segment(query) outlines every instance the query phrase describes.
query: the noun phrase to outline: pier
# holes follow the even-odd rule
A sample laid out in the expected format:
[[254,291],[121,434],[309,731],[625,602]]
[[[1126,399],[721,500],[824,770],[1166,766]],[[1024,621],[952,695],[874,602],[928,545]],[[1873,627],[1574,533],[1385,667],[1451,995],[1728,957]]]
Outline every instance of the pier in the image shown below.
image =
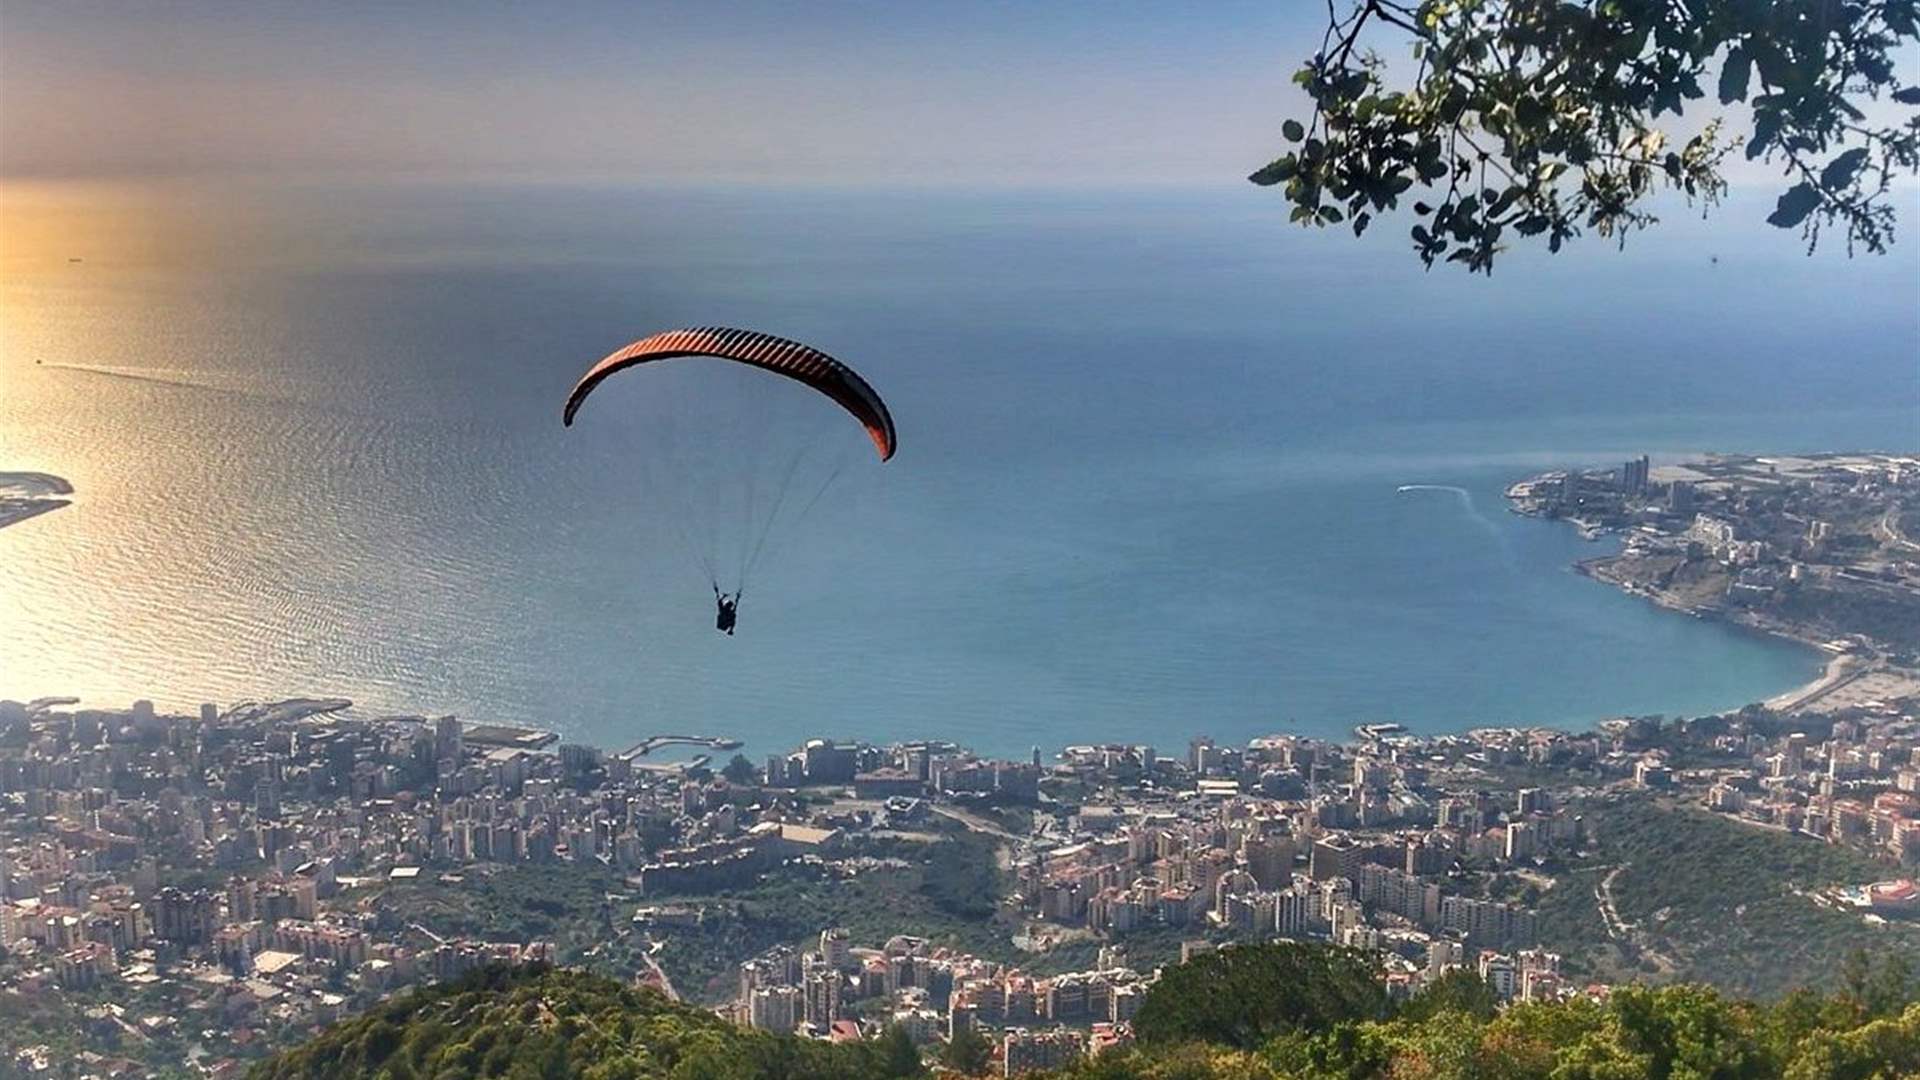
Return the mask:
[[728,737],[671,734],[648,736],[618,756],[630,759],[644,757],[656,750],[669,746],[696,746],[718,751],[737,750],[745,744],[740,740]]

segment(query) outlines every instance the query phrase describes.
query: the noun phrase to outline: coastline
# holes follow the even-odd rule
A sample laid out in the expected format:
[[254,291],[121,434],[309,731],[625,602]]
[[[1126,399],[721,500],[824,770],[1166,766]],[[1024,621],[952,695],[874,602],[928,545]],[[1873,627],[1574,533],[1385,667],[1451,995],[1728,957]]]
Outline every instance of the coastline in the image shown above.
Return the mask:
[[1832,657],[1825,666],[1820,676],[1806,684],[1766,700],[1763,704],[1769,709],[1778,712],[1794,712],[1799,711],[1868,674],[1871,668],[1864,660],[1851,654],[1840,654]]
[[[1875,456],[1839,454],[1777,459],[1720,455],[1649,469],[1645,458],[1639,459],[1640,487],[1622,487],[1619,471],[1550,472],[1518,481],[1506,490],[1511,512],[1577,527],[1590,540],[1605,532],[1629,538],[1617,553],[1576,560],[1575,572],[1677,613],[1812,648],[1827,658],[1812,679],[1755,703],[1776,712],[1830,711],[1920,694],[1920,672],[1904,665],[1899,642],[1882,640],[1851,619],[1835,618],[1833,608],[1797,619],[1767,602],[1786,582],[1800,582],[1799,552],[1790,546],[1769,551],[1744,537],[1769,535],[1723,504],[1714,519],[1702,512],[1689,528],[1685,520],[1701,490],[1717,485],[1717,495],[1750,487],[1755,463],[1768,467],[1761,483],[1771,487],[1776,463],[1788,463],[1803,478],[1835,461],[1856,469]],[[1586,518],[1571,513],[1574,487],[1586,501],[1598,494],[1599,510]],[[1718,560],[1727,585],[1709,576],[1710,590],[1689,569]],[[1663,480],[1670,487],[1688,488],[1684,508],[1676,510],[1671,493],[1662,501],[1654,497]],[[1716,528],[1743,539],[1715,549],[1711,532]],[[1712,522],[1703,541],[1699,520]]]
[[1756,703],[1774,711],[1792,712],[1811,704],[1875,669],[1865,660],[1849,652],[1836,653],[1828,639],[1758,618],[1740,618],[1725,611],[1690,606],[1663,591],[1641,587],[1607,572],[1607,565],[1617,555],[1579,561],[1573,568],[1583,576],[1649,602],[1665,610],[1790,642],[1813,649],[1829,658],[1811,679]]
[[63,478],[50,474],[34,472],[0,472],[0,528],[4,528],[71,504],[74,490],[71,484]]

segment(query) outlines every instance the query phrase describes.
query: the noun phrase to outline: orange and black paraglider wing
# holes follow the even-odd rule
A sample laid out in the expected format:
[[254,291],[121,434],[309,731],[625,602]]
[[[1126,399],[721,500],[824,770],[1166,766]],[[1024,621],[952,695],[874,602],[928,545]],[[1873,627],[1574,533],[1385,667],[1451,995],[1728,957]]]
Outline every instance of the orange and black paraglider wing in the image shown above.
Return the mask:
[[568,427],[587,396],[607,377],[637,365],[679,357],[706,356],[743,363],[800,382],[833,400],[864,426],[884,462],[894,455],[897,443],[894,425],[884,401],[858,373],[828,354],[802,343],[754,331],[716,327],[670,330],[631,343],[596,363],[576,384],[567,399],[563,420]]

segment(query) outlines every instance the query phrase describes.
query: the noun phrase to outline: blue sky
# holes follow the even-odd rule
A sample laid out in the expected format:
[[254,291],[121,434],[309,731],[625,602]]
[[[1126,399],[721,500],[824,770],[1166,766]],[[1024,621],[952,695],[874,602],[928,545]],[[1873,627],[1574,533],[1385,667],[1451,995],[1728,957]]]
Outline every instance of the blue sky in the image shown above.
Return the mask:
[[[1313,0],[1214,0],[1201,4],[1065,0],[896,0],[743,0],[406,3],[383,2],[6,0],[0,7],[0,177],[289,176],[763,184],[1235,186],[1279,149],[1278,123],[1306,106],[1289,76],[1320,43],[1326,8]],[[1734,183],[1779,187],[1779,169],[1734,158],[1726,173]],[[1910,81],[1920,77],[1920,59],[1909,49],[1901,66]],[[1707,119],[1702,112],[1674,126],[1683,137]],[[1377,38],[1391,62],[1401,41]]]
[[0,171],[10,175],[119,175],[300,172],[852,183],[1234,182],[1265,160],[1285,107],[1298,101],[1287,77],[1318,42],[1323,9],[1293,0],[1190,4],[1072,3],[906,3],[462,4],[114,3],[10,1],[0,13]]

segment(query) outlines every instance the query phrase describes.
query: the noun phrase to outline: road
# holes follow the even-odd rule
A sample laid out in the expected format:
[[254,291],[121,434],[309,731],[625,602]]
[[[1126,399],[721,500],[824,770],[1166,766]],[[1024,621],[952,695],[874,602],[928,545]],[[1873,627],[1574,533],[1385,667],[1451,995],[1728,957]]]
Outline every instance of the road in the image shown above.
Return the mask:
[[679,994],[665,971],[654,959],[650,950],[642,954],[643,958],[664,993],[670,1000],[677,1001],[683,1000]]
[[1621,939],[1629,938],[1633,927],[1619,916],[1612,894],[1612,887],[1615,880],[1619,875],[1629,868],[1630,863],[1622,863],[1612,868],[1597,885],[1594,891],[1599,910],[1610,938]]
[[1026,838],[1014,834],[988,819],[967,811],[944,805],[935,804],[930,807],[935,813],[960,823],[970,830],[991,835],[1016,844],[1023,843]]
[[1884,541],[1914,551],[1920,551],[1920,544],[1908,539],[1901,530],[1899,520],[1902,509],[1898,504],[1889,508],[1881,518],[1876,530]]
[[[1680,964],[1673,956],[1659,947],[1662,940],[1655,932],[1641,932],[1636,924],[1627,922],[1620,916],[1613,894],[1613,885],[1618,876],[1630,867],[1632,863],[1622,863],[1613,867],[1597,885],[1594,892],[1598,908],[1610,938],[1635,946],[1643,957],[1651,960],[1662,970],[1669,973],[1680,970]],[[1654,916],[1656,923],[1665,917],[1657,912]]]

